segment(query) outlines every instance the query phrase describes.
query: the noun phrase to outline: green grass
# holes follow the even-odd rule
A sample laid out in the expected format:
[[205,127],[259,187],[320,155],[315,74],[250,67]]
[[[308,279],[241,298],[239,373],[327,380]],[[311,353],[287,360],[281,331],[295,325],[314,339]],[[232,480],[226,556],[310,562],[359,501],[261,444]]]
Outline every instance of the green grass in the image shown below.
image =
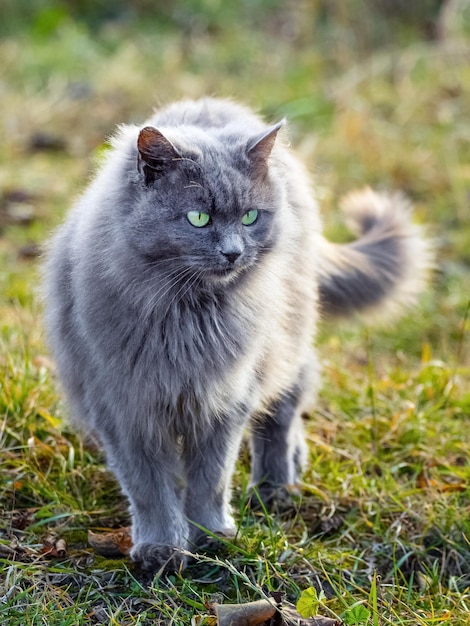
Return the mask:
[[[468,340],[470,285],[470,96],[468,8],[452,17],[445,42],[425,39],[423,25],[433,14],[433,2],[420,5],[427,15],[404,14],[387,15],[359,0],[349,3],[219,3],[204,1],[176,2],[174,13],[131,2],[134,15],[123,14],[123,4],[115,3],[115,19],[106,21],[108,5],[84,3],[80,20],[77,9],[36,0],[28,23],[10,2],[0,41],[2,109],[0,140],[0,621],[9,624],[191,624],[192,617],[207,615],[206,601],[254,601],[266,590],[281,590],[294,603],[307,588],[316,587],[320,613],[370,625],[470,624],[470,353]],[[310,465],[296,516],[286,520],[253,513],[247,508],[248,454],[244,450],[235,475],[234,505],[240,533],[215,556],[200,555],[182,574],[159,578],[144,586],[130,561],[98,557],[87,543],[87,530],[127,525],[126,505],[98,450],[87,444],[66,425],[66,409],[56,391],[42,331],[38,259],[26,256],[25,245],[42,244],[85,183],[115,124],[144,120],[154,104],[211,93],[231,96],[259,108],[269,119],[289,118],[292,141],[312,169],[329,236],[342,240],[347,234],[335,207],[340,194],[363,184],[406,191],[415,204],[417,221],[427,224],[437,250],[437,272],[419,307],[391,327],[367,329],[357,323],[323,324],[319,341],[324,367],[324,384],[316,413],[309,418]],[[42,553],[46,534],[67,540],[67,557],[55,559]],[[46,138],[51,149],[38,147]]]

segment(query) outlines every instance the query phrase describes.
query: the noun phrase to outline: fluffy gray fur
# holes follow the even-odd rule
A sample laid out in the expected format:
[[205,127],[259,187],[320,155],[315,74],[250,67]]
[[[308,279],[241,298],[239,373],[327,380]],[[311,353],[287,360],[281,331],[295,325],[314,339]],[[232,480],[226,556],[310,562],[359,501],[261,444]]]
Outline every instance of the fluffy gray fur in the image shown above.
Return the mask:
[[[273,489],[297,483],[306,458],[301,413],[311,407],[318,382],[318,365],[312,345],[320,310],[332,315],[408,304],[422,288],[429,263],[428,250],[416,227],[411,225],[408,208],[403,199],[365,190],[347,198],[345,209],[360,232],[360,239],[344,247],[326,242],[306,170],[278,135],[281,124],[269,127],[250,110],[225,100],[207,99],[174,104],[156,113],[143,127],[121,126],[104,164],[52,240],[45,269],[46,326],[59,375],[74,417],[97,435],[105,450],[107,459],[131,505],[133,546],[131,556],[145,568],[176,567],[182,562],[179,551],[205,541],[200,526],[223,535],[233,535],[235,528],[230,508],[230,481],[243,433],[252,427],[252,481],[267,498]],[[196,228],[187,218],[190,210],[209,214],[209,223]],[[247,211],[258,210],[257,220],[245,225]]]

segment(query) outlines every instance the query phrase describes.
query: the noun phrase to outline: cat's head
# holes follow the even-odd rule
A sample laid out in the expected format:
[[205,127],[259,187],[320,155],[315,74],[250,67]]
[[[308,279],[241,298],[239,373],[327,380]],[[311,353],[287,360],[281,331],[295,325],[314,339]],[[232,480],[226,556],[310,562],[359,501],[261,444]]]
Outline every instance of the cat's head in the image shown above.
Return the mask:
[[259,259],[273,248],[277,237],[276,218],[282,199],[282,187],[270,171],[269,160],[281,123],[264,130],[257,135],[244,138],[219,131],[208,133],[194,127],[161,130],[148,126],[140,131],[137,142],[137,174],[133,182],[135,195],[133,210],[126,217],[126,231],[134,248],[156,266],[172,265],[202,280],[217,281],[232,280],[255,265]]

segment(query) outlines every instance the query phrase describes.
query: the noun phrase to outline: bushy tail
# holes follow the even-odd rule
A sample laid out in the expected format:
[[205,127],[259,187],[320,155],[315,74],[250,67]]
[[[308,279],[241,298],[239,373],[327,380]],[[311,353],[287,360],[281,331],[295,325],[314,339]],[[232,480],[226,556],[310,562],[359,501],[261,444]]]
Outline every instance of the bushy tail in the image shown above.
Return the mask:
[[434,261],[429,242],[422,236],[421,228],[411,222],[411,205],[401,194],[382,194],[366,188],[347,195],[340,205],[346,216],[348,227],[360,238],[348,244],[336,244],[322,239],[319,285],[320,303],[326,317],[365,312],[388,318],[414,302],[425,286]]

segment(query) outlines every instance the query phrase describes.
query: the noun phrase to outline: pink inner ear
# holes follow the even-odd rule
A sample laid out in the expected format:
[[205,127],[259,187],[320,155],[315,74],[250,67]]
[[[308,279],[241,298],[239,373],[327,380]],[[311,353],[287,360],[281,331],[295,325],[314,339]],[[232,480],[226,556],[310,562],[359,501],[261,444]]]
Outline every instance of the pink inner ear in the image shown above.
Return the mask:
[[156,128],[149,126],[143,128],[139,134],[137,145],[140,156],[146,163],[149,159],[156,160],[154,159],[165,160],[179,158],[179,155],[176,149],[170,141]]
[[249,157],[253,159],[258,159],[267,160],[271,153],[279,130],[284,124],[284,119],[282,121],[264,131],[250,142],[247,152]]

